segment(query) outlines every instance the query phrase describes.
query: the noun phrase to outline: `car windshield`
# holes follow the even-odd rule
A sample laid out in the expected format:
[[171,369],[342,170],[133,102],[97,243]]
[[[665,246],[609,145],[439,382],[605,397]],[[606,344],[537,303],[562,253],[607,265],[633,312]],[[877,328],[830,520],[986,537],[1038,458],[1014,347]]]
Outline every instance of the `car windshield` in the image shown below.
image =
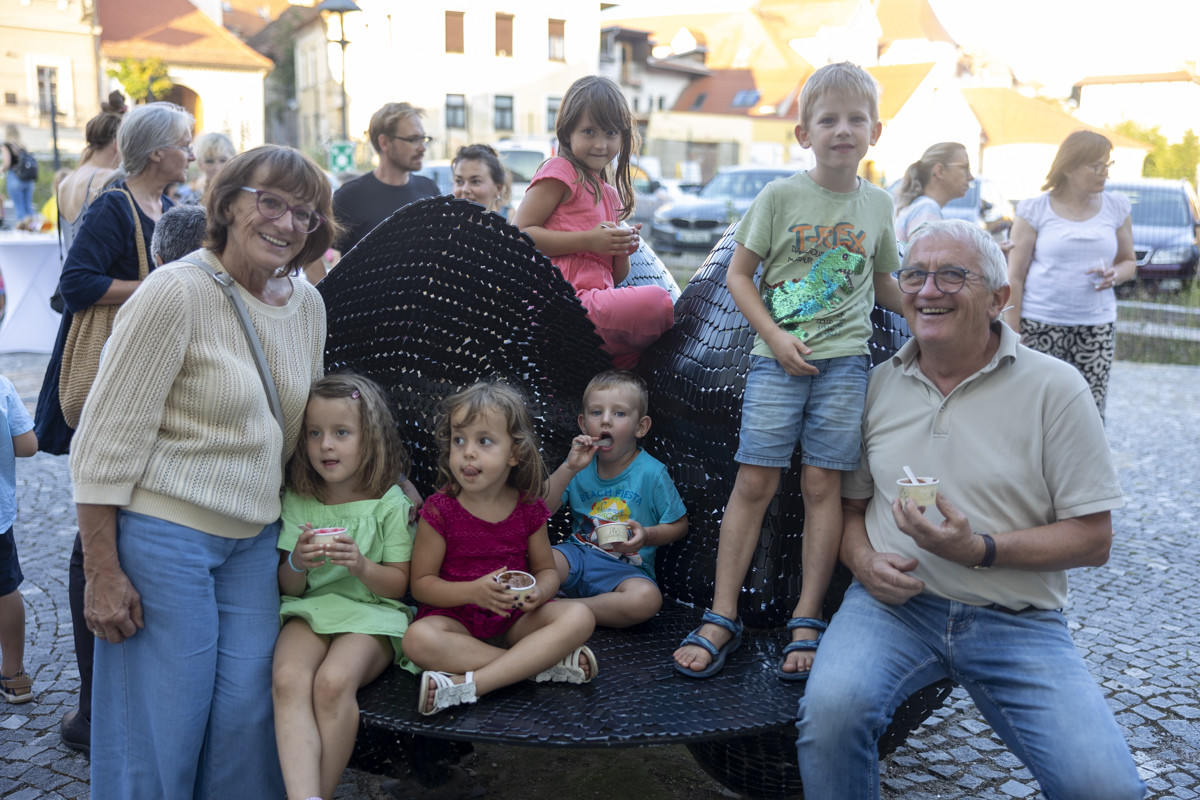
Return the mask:
[[732,171],[718,173],[699,191],[699,196],[708,199],[754,199],[769,181],[789,173],[758,171]]
[[503,150],[498,153],[501,159],[512,175],[513,181],[529,183],[539,167],[545,159],[544,154],[538,151],[530,150]]
[[1183,192],[1135,187],[1124,188],[1117,186],[1110,189],[1125,195],[1130,199],[1132,205],[1131,212],[1132,223],[1136,225],[1171,227],[1187,226],[1191,224],[1186,204],[1186,198]]

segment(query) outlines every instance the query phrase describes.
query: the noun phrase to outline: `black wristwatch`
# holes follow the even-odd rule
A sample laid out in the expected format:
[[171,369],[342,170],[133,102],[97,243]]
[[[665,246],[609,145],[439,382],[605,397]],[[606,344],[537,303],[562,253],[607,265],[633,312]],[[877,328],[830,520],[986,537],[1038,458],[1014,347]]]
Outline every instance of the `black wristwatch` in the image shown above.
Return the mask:
[[972,567],[972,569],[981,570],[991,568],[994,563],[996,551],[996,546],[993,537],[987,533],[976,531],[975,534],[982,537],[984,542],[985,548],[984,556],[980,563]]

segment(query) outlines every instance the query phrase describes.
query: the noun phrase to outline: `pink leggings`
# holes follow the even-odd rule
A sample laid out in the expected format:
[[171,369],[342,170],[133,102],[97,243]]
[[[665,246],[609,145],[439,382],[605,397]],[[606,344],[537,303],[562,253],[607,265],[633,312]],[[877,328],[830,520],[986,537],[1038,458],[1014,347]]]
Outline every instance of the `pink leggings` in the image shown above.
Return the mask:
[[669,292],[657,285],[605,289],[590,289],[577,292],[577,296],[587,310],[588,316],[604,341],[604,350],[612,356],[614,366],[624,369],[635,367],[642,352],[673,325],[673,303]]

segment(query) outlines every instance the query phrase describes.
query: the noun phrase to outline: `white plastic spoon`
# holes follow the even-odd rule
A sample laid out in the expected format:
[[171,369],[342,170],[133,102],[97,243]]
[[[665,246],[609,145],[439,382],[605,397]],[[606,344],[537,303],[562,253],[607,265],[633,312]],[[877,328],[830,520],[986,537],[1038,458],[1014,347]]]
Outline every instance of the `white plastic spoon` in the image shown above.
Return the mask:
[[904,465],[903,469],[911,484],[915,486],[919,484],[920,482],[911,469],[908,465]]

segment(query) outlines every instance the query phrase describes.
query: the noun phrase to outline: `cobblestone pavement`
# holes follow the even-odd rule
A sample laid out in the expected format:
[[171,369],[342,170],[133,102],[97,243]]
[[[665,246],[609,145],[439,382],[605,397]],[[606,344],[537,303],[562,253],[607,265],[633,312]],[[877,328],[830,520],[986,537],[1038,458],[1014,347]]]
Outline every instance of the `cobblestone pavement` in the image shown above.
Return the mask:
[[[1109,395],[1108,431],[1128,505],[1113,516],[1117,536],[1110,562],[1101,568],[1074,571],[1068,617],[1075,639],[1116,712],[1153,798],[1200,798],[1200,624],[1199,539],[1190,528],[1197,523],[1196,475],[1200,468],[1200,368],[1117,363]],[[17,471],[20,512],[15,528],[26,579],[22,587],[27,609],[27,669],[34,678],[37,701],[21,706],[0,705],[0,797],[18,800],[41,798],[88,798],[87,758],[61,746],[57,726],[62,715],[73,706],[78,688],[66,587],[66,566],[76,527],[65,458],[41,455],[19,461]],[[979,798],[983,800],[1038,797],[1037,784],[981,719],[965,692],[960,690],[883,765],[886,797],[916,800]],[[32,411],[47,357],[21,354],[0,356],[0,373],[10,377]],[[376,777],[349,770],[338,791],[337,800],[388,798]],[[604,758],[593,751],[577,751],[580,759]],[[539,750],[526,748],[532,763]],[[533,800],[558,794],[528,794]]]

